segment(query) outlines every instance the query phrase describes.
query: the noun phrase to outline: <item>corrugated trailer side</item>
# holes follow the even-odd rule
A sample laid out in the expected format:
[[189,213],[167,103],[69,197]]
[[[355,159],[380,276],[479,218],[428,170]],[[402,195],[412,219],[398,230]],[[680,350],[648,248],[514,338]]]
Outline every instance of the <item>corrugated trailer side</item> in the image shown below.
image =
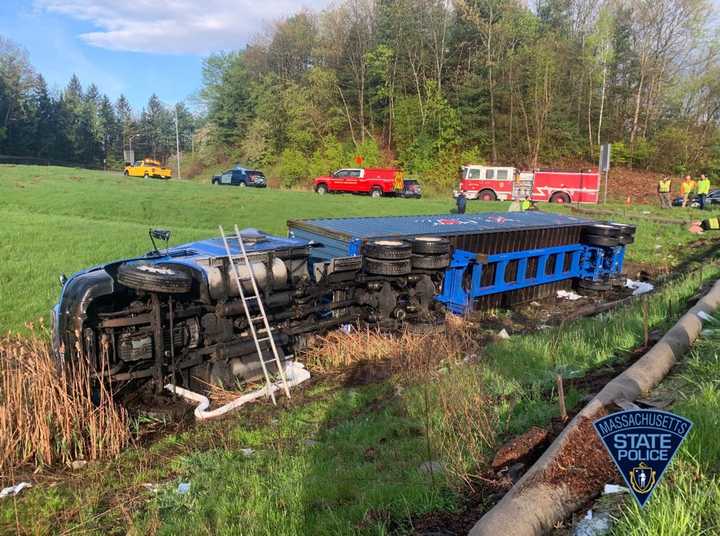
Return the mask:
[[[581,243],[582,228],[592,222],[584,219],[542,212],[519,212],[515,213],[484,213],[460,215],[433,215],[363,218],[344,218],[305,220],[292,220],[288,222],[290,236],[324,245],[314,250],[313,255],[325,259],[345,255],[356,255],[360,253],[362,242],[386,238],[410,238],[418,236],[442,236],[449,240],[455,249],[486,255],[526,251]],[[572,283],[571,279],[478,297],[475,301],[475,307],[484,309],[510,305],[550,296],[560,289],[569,287]],[[517,277],[518,260],[512,260],[505,269],[505,278],[508,283]],[[483,272],[481,284],[485,286],[493,283],[495,276],[495,265],[491,264]],[[528,272],[537,269],[538,258],[529,258],[528,263]],[[546,268],[550,271],[554,269],[555,256]],[[566,256],[564,262],[570,263],[570,256]]]

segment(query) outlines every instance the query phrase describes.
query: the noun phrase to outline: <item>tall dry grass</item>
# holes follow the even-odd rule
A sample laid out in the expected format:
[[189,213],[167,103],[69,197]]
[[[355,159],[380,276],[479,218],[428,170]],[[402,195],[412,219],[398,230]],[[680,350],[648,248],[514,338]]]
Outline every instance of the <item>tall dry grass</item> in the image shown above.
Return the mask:
[[477,354],[478,346],[471,332],[467,330],[463,320],[449,315],[444,325],[422,334],[405,330],[400,333],[388,333],[375,328],[356,329],[348,334],[338,330],[318,338],[317,342],[309,348],[305,356],[306,363],[311,370],[320,373],[342,371],[359,363],[385,363],[395,371],[412,376],[417,372],[424,373],[429,365],[435,365],[444,360],[456,360]]
[[127,411],[114,403],[112,395],[101,382],[91,382],[89,367],[85,359],[79,356],[61,369],[57,367],[48,344],[33,332],[28,338],[10,334],[0,337],[0,479],[7,480],[18,466],[29,464],[42,466],[79,460],[92,460],[117,454],[126,446],[130,438]]
[[396,381],[414,384],[417,388],[419,413],[424,423],[429,459],[441,458],[450,483],[472,487],[487,466],[495,444],[499,425],[496,401],[486,394],[482,372],[482,363],[477,363],[481,348],[477,331],[470,322],[450,314],[443,325],[421,335],[405,331],[399,334],[391,334],[368,328],[346,334],[340,331],[331,332],[309,350],[305,360],[315,372],[340,372],[361,363],[390,368]]

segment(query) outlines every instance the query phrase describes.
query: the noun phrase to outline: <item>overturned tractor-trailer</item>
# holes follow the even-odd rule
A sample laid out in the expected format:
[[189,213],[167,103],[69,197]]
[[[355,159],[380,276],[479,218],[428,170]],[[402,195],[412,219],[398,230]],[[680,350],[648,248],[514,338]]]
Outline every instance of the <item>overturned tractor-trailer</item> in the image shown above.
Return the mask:
[[[347,324],[361,322],[392,328],[408,322],[429,321],[445,308],[459,315],[474,309],[506,306],[550,295],[558,289],[575,285],[603,292],[620,281],[626,244],[632,243],[635,227],[619,224],[601,223],[541,212],[299,220],[288,221],[289,237],[276,237],[250,228],[239,232],[246,251],[243,256],[237,237],[230,237],[227,248],[219,237],[151,252],[143,256],[99,265],[64,278],[61,296],[53,311],[53,348],[60,363],[83,356],[102,380],[116,386],[153,380],[158,387],[167,382],[190,387],[194,379],[230,385],[261,377],[257,343],[264,352],[273,342],[282,356],[289,356],[306,346],[310,336]],[[264,309],[241,298],[241,288],[248,293],[254,278]],[[262,315],[269,321],[271,336],[257,339]],[[162,233],[151,233],[151,238],[169,238]]]

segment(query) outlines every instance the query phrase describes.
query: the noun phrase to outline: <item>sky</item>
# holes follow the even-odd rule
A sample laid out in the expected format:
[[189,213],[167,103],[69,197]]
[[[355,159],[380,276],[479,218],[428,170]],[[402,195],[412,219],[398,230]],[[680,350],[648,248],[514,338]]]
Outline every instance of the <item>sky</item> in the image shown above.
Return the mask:
[[140,110],[154,92],[164,103],[171,104],[187,98],[200,89],[202,58],[213,52],[243,48],[254,36],[262,33],[276,20],[304,9],[320,10],[329,4],[329,0],[27,0],[0,0],[0,34],[26,49],[36,70],[44,76],[51,88],[63,88],[73,74],[77,74],[85,88],[93,82],[113,100],[123,93],[136,110]]

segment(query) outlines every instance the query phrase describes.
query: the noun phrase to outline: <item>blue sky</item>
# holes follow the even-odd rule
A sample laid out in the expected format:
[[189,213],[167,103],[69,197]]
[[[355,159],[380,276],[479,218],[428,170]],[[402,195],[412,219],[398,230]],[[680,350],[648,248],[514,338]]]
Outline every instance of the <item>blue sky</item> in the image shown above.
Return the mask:
[[74,72],[79,76],[84,87],[93,82],[114,100],[123,92],[136,110],[141,109],[151,94],[156,93],[165,103],[174,103],[191,95],[200,88],[202,58],[212,52],[241,48],[254,36],[268,29],[273,21],[305,8],[322,10],[330,0],[126,0],[0,0],[0,33],[26,49],[36,70],[44,75],[51,87],[63,88]]

